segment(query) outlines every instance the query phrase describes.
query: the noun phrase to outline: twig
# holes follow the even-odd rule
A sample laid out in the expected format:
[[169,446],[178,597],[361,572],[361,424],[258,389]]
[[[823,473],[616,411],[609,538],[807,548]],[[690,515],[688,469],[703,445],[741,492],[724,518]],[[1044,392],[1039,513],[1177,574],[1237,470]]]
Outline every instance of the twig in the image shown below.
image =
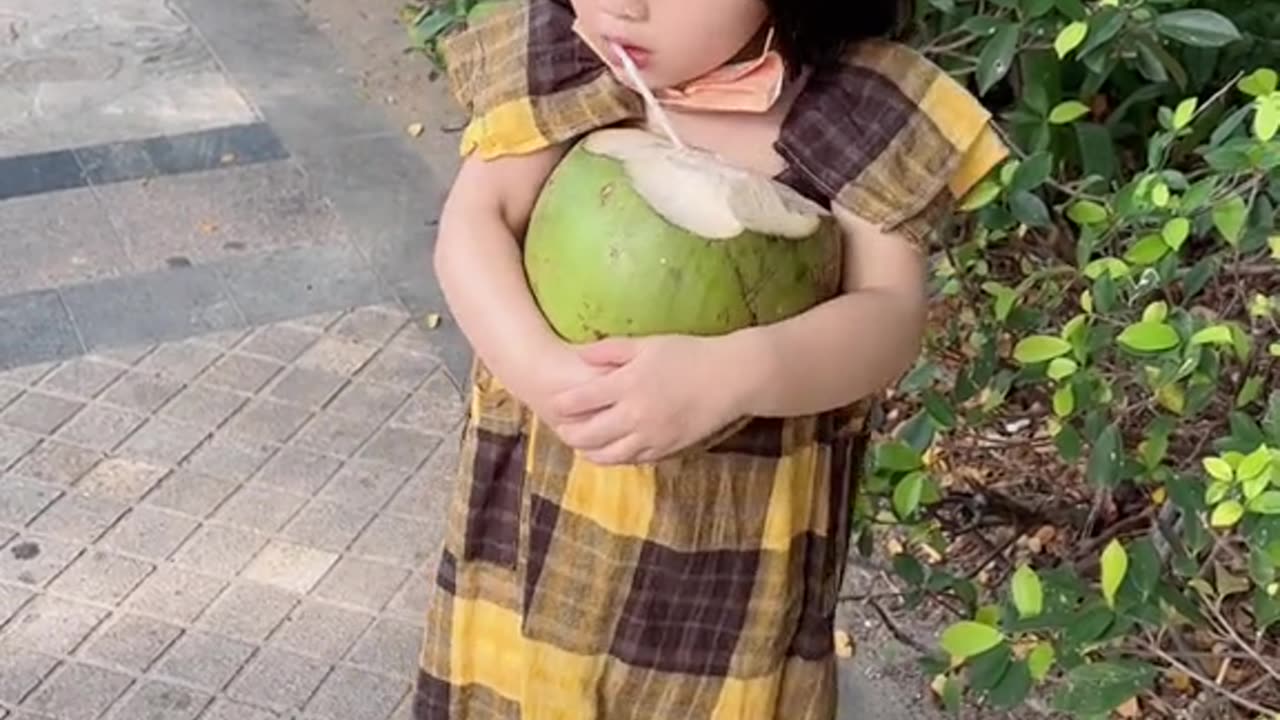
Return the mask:
[[1269,662],[1264,659],[1260,653],[1242,638],[1217,606],[1210,604],[1209,608],[1214,618],[1224,631],[1270,675],[1280,682],[1280,671],[1276,670]]
[[1248,699],[1197,672],[1170,655],[1153,643],[1149,643],[1149,648],[1157,657],[1201,684],[1206,688],[1226,698],[1239,706],[1264,716],[1271,717],[1280,712],[1280,710],[1273,708],[1267,708]]
[[876,601],[872,600],[867,603],[873,608],[885,626],[894,637],[901,642],[911,647],[924,655],[931,655],[933,651],[921,642],[915,639],[901,629],[885,610]]
[[966,579],[972,580],[984,570],[993,562],[1004,554],[1021,536],[1021,528],[1015,524],[1013,528],[1014,532],[1009,539],[994,548],[983,561],[966,575]]

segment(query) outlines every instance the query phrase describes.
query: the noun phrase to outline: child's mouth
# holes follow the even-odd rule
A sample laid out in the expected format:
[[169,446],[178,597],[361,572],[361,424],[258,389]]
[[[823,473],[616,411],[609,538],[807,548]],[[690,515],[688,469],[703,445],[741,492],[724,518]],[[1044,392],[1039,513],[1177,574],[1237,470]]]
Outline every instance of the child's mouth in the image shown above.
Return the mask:
[[615,39],[607,38],[606,40],[609,45],[618,47],[622,50],[637,68],[643,68],[648,64],[651,53],[645,48],[633,45],[627,44]]

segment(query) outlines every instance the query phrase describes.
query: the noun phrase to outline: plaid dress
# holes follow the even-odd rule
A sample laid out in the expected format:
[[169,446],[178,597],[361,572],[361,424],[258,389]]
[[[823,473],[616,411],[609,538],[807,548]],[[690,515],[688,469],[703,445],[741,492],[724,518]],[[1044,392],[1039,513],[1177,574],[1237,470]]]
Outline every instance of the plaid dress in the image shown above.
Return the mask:
[[[413,707],[415,720],[828,720],[836,715],[833,621],[848,545],[852,504],[866,440],[870,398],[818,416],[751,420],[724,436],[653,465],[599,467],[576,455],[477,362],[447,535],[429,608]],[[942,214],[1006,155],[983,107],[962,87],[911,49],[879,40],[853,47],[842,67],[813,75],[783,127],[777,147],[789,165],[781,180],[825,204],[839,203],[922,244]],[[508,0],[502,10],[449,40],[445,49],[452,86],[471,116],[461,150],[489,157],[536,150],[611,124],[643,117],[643,102],[614,77],[572,31],[573,13],[557,0]]]

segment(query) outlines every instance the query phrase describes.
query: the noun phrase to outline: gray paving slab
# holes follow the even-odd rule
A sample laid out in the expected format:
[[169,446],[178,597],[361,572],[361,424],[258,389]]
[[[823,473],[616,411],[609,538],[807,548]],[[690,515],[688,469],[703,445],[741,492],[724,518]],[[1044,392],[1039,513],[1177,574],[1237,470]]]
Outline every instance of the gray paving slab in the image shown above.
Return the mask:
[[[68,191],[0,201],[0,246],[5,252],[5,262],[0,265],[0,296],[117,276],[132,272],[134,268],[119,237],[110,223],[106,211],[91,189],[76,189]],[[0,184],[13,181],[12,175]],[[0,178],[7,173],[0,168]]]
[[39,290],[0,297],[0,370],[14,368],[78,356],[87,351],[63,300],[55,290]]

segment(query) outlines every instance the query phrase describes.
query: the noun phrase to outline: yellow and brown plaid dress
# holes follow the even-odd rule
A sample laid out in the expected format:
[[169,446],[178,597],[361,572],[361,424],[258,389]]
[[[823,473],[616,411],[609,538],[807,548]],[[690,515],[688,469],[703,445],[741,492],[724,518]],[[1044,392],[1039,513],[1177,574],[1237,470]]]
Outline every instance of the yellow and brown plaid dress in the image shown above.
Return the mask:
[[[605,468],[582,460],[477,363],[449,527],[430,605],[413,710],[415,720],[828,720],[835,715],[833,618],[848,545],[851,508],[865,443],[870,400],[818,416],[754,420],[725,439],[656,464]],[[826,204],[841,203],[860,215],[923,243],[941,214],[1006,155],[984,108],[962,87],[910,48],[875,40],[853,47],[842,67],[813,75],[784,125],[777,147],[790,166],[780,179]],[[462,148],[488,157],[530,151],[642,115],[643,105],[572,32],[573,13],[562,0],[508,0],[503,10],[449,40],[445,50],[452,85],[472,117]]]

